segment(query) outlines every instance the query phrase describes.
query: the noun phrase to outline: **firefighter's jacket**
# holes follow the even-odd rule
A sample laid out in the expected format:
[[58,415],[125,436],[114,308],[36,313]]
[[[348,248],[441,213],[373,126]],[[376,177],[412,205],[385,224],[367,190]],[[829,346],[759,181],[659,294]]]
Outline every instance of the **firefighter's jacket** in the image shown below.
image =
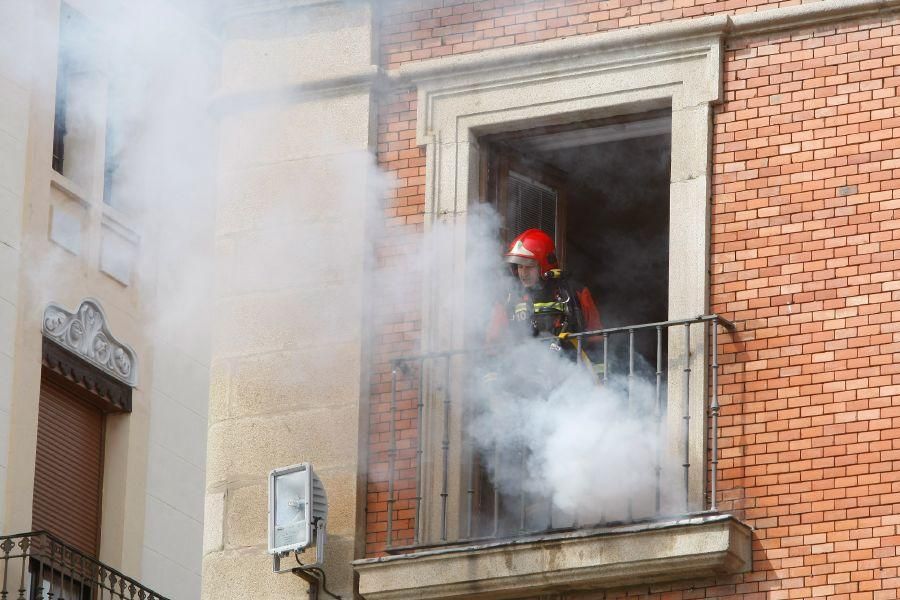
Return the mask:
[[589,290],[584,286],[578,284],[563,276],[558,278],[543,279],[535,286],[527,289],[518,282],[509,293],[505,303],[495,305],[485,341],[490,345],[527,337],[557,337],[564,333],[569,334],[601,329],[601,322],[599,312]]

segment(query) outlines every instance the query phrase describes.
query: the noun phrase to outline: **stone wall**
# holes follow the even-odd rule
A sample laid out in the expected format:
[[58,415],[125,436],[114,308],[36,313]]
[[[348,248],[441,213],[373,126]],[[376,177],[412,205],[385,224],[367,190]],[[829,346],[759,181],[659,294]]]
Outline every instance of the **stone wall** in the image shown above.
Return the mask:
[[371,163],[372,17],[367,3],[301,1],[278,6],[249,3],[225,15],[221,90],[215,108],[220,117],[216,241],[215,324],[211,371],[203,598],[295,598],[305,593],[306,584],[293,574],[274,575],[267,549],[267,475],[272,469],[310,461],[328,494],[327,544],[324,560],[330,590],[348,597],[354,584],[350,562],[359,552],[363,465],[360,439],[366,438],[362,399],[364,329],[369,307],[363,296],[364,270],[371,254],[365,225],[371,214],[377,177]]

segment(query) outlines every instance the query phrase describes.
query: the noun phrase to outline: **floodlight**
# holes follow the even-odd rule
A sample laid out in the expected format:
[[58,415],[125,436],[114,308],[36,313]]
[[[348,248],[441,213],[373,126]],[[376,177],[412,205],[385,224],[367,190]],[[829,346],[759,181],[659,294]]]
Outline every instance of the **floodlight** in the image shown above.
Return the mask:
[[325,523],[327,516],[327,501],[324,488],[308,462],[272,470],[269,474],[269,523],[268,552],[278,557],[291,552],[298,552],[316,543],[319,562],[324,549]]

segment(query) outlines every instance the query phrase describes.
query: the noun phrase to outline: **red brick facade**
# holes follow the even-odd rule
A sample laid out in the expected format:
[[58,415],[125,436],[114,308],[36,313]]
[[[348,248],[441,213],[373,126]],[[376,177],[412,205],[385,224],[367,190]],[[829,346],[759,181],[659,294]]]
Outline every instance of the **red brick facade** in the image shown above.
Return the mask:
[[783,1],[763,0],[664,0],[658,1],[624,0],[589,1],[585,0],[536,0],[531,2],[520,0],[393,0],[385,3],[382,14],[381,63],[387,68],[394,68],[408,62],[499,47],[517,45],[679,19],[692,18],[713,14],[730,14],[755,11],[762,7],[785,6],[803,3],[796,0]]
[[[716,582],[698,581],[600,595],[676,599],[699,598],[812,598],[888,600],[900,597],[900,367],[894,360],[900,353],[900,177],[900,15],[754,38],[729,40],[724,58],[725,101],[714,114],[711,276],[711,310],[736,321],[738,333],[720,337],[721,506],[754,527],[754,571]],[[382,48],[385,66],[392,68],[405,61],[714,12],[750,9],[759,2],[506,2],[420,1],[386,6]],[[424,151],[415,145],[415,91],[405,90],[385,99],[379,113],[378,164],[397,175],[399,183],[386,208],[387,227],[398,232],[381,251],[385,266],[420,230],[424,205]],[[386,522],[390,356],[415,350],[418,317],[415,303],[379,327],[372,387],[367,551],[370,556],[384,550]],[[396,510],[412,507],[409,473],[415,453],[415,396],[410,390],[400,401],[398,467],[407,475]],[[397,540],[408,539],[411,522],[394,521]]]
[[[373,362],[370,387],[369,478],[367,493],[367,555],[384,551],[387,532],[388,490],[387,478],[390,447],[391,372],[390,358],[417,353],[418,347],[419,316],[421,295],[414,272],[400,283],[393,275],[387,275],[395,264],[409,265],[409,256],[417,252],[417,241],[422,237],[425,200],[425,150],[415,144],[416,91],[397,91],[382,99],[378,112],[377,159],[379,167],[392,175],[394,186],[385,202],[384,212],[385,224],[377,249],[379,277],[391,276],[398,291],[390,301],[376,306]],[[408,476],[400,478],[396,490],[401,502],[395,503],[394,539],[411,539],[413,523],[412,511],[416,480],[408,475],[414,467],[416,444],[417,392],[405,377],[398,387],[396,430],[398,442],[395,468]],[[399,519],[396,511],[403,512]]]
[[725,61],[725,102],[715,114],[711,308],[738,321],[739,334],[723,346],[721,458],[725,494],[738,500],[743,518],[754,528],[755,570],[716,596],[784,598],[896,598],[900,582],[900,398],[897,333],[900,215],[898,84],[900,18],[893,18],[729,43]]

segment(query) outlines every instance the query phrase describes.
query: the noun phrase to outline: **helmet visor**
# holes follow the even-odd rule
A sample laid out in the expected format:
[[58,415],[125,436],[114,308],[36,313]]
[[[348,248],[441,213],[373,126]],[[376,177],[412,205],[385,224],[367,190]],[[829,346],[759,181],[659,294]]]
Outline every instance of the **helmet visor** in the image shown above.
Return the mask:
[[513,264],[521,265],[526,266],[537,266],[538,264],[537,260],[532,258],[523,257],[521,256],[509,254],[505,256],[505,262]]

